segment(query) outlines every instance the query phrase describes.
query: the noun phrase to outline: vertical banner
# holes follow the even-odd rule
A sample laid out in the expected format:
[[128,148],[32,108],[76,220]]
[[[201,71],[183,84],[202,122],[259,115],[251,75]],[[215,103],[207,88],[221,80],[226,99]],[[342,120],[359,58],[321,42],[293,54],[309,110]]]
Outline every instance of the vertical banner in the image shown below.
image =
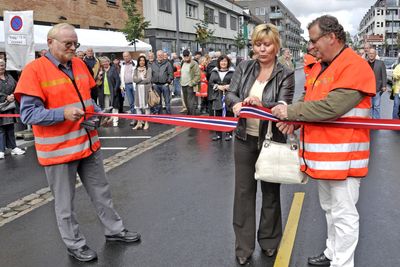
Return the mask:
[[5,48],[7,59],[7,70],[14,70],[21,71],[24,67],[24,66],[35,58],[34,43],[33,11],[4,11],[4,24],[5,44]]

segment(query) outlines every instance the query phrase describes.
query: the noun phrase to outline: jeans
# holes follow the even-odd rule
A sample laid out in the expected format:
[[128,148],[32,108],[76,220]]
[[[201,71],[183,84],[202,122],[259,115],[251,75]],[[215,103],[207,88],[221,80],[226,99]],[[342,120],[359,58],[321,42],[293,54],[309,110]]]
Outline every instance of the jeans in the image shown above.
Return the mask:
[[399,119],[399,114],[398,116],[399,110],[400,101],[399,94],[394,94],[394,100],[393,107],[392,118],[395,119]]
[[381,96],[380,92],[377,92],[376,97],[375,95],[372,99],[372,118],[375,119],[380,119],[380,110]]
[[125,84],[125,89],[126,95],[128,98],[128,100],[130,107],[131,114],[134,114],[135,112],[135,89],[133,84]]
[[154,113],[162,114],[162,99],[164,96],[164,100],[166,107],[166,114],[171,114],[170,101],[170,90],[168,84],[154,84],[153,87],[160,96],[160,103],[154,109]]
[[180,78],[178,77],[179,78],[175,78],[173,83],[174,85],[174,95],[177,96],[181,96],[181,91]]
[[14,124],[6,124],[8,125],[4,125],[0,126],[0,152],[5,152],[5,148],[8,147],[6,148],[14,149],[16,146],[16,141],[14,131]]

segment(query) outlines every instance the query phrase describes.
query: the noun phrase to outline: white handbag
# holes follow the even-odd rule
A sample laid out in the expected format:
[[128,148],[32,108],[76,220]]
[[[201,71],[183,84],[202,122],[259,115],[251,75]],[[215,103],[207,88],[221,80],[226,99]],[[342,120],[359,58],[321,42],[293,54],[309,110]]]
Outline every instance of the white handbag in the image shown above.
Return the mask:
[[271,183],[294,184],[303,184],[307,183],[308,179],[306,174],[300,171],[300,161],[298,153],[299,143],[295,134],[289,135],[288,143],[280,143],[272,141],[272,121],[269,121],[268,128],[264,142],[255,166],[255,179]]

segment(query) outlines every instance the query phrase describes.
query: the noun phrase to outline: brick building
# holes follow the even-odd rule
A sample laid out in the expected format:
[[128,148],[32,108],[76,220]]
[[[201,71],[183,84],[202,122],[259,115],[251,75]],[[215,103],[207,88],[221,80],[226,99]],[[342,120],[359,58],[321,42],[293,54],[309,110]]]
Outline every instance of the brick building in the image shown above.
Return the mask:
[[[0,0],[0,21],[3,21],[3,11],[34,10],[34,24],[39,25],[46,25],[50,26],[58,23],[65,22],[72,24],[77,28],[111,30],[121,30],[124,26],[127,15],[122,6],[122,0],[34,0]],[[143,0],[137,0],[137,7],[142,13],[143,7]]]

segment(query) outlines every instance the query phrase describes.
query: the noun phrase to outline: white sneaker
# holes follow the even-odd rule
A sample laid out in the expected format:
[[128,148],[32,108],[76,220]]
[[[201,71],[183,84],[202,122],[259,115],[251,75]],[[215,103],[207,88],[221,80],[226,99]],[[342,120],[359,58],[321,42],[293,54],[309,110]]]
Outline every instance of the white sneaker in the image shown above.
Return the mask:
[[17,147],[15,147],[15,148],[11,150],[11,155],[22,155],[26,153],[26,151],[21,149]]
[[0,160],[5,158],[5,153],[4,152],[0,152]]

